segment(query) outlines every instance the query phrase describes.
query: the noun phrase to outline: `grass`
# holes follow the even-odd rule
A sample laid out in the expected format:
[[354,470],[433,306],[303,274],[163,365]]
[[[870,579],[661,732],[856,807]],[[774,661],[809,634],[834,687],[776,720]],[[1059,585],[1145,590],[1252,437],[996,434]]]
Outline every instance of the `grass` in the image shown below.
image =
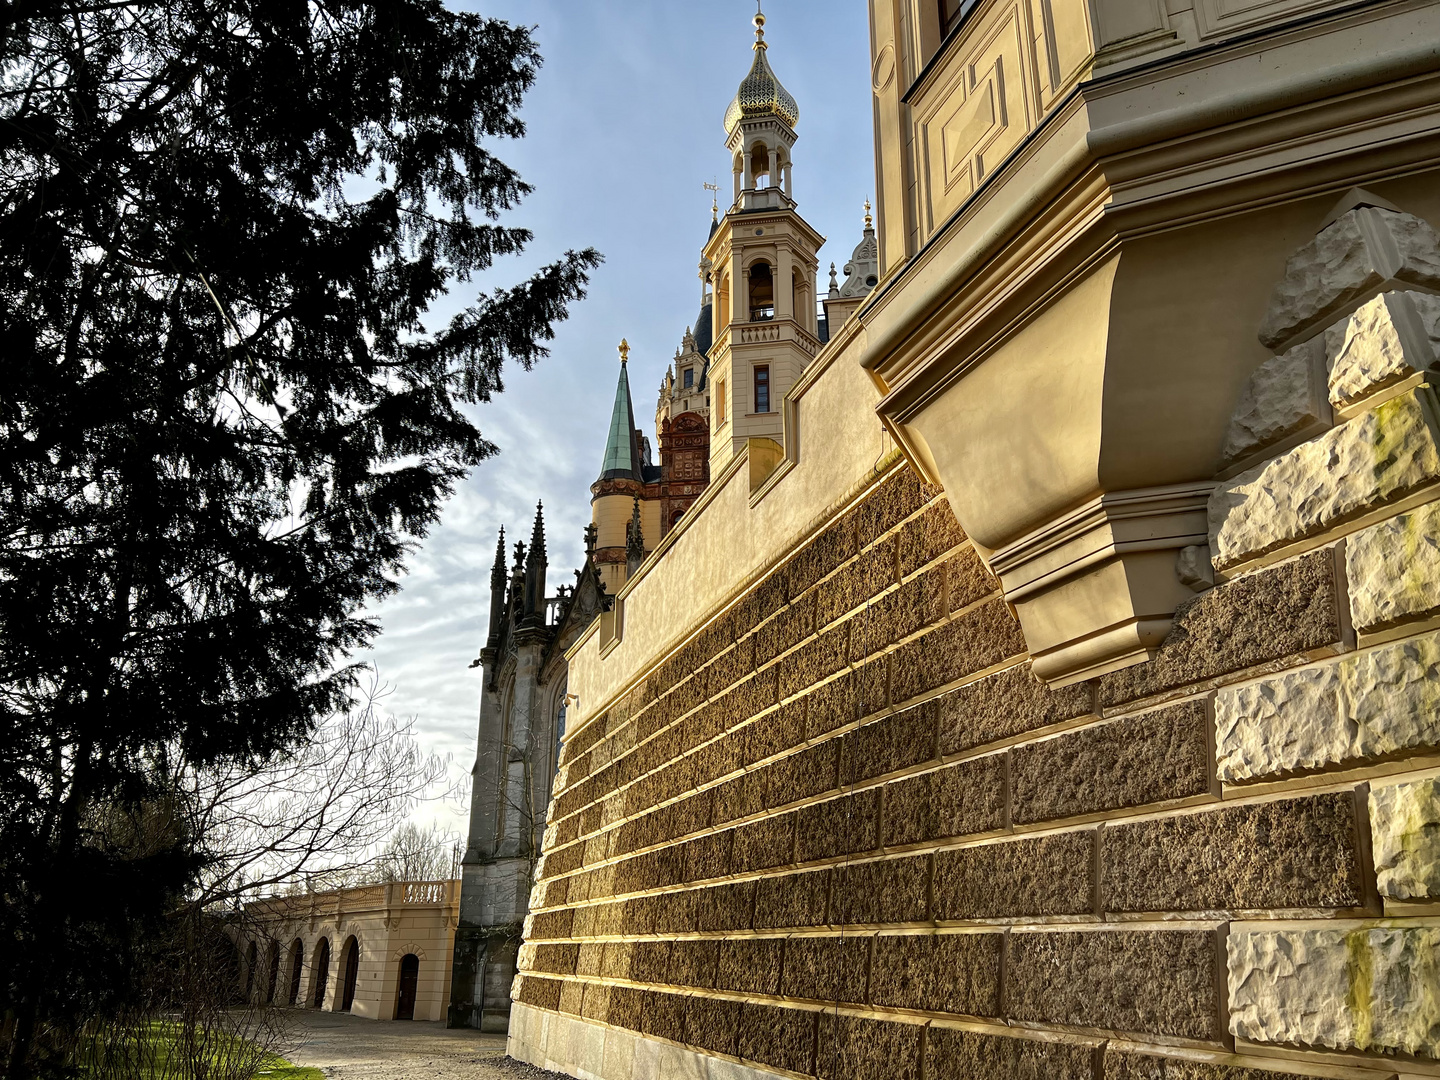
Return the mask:
[[[158,1021],[150,1024],[144,1038],[144,1046],[137,1056],[147,1065],[138,1075],[148,1080],[175,1080],[188,1074],[181,1061],[173,1060],[177,1041],[173,1025]],[[259,1053],[258,1048],[244,1039],[212,1032],[207,1036],[208,1064],[217,1076],[244,1075],[246,1071],[245,1063],[253,1061]],[[318,1068],[298,1066],[277,1055],[268,1055],[259,1061],[250,1075],[255,1080],[324,1080],[323,1073]],[[112,1070],[92,1065],[81,1070],[82,1077],[102,1078]],[[126,1075],[137,1075],[136,1071],[125,1070]],[[104,1051],[97,1055],[104,1061]]]

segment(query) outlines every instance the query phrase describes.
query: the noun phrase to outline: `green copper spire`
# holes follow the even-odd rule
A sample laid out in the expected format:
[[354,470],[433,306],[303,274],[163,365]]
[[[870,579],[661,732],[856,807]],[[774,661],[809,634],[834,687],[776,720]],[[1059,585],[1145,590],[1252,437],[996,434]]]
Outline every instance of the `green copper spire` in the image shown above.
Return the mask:
[[627,369],[629,347],[627,341],[623,340],[620,346],[621,365],[613,411],[599,480],[630,479],[643,482],[642,462],[635,436],[635,425]]

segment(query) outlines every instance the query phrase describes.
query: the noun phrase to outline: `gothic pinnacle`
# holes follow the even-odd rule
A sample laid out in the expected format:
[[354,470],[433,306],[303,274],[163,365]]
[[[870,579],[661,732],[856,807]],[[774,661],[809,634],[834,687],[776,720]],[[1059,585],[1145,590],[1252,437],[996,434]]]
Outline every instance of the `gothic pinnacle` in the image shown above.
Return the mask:
[[537,502],[537,507],[529,550],[529,556],[532,561],[547,561],[547,556],[543,517],[543,502]]
[[492,568],[491,581],[491,588],[503,588],[506,578],[505,534],[503,524],[499,532],[495,561]]

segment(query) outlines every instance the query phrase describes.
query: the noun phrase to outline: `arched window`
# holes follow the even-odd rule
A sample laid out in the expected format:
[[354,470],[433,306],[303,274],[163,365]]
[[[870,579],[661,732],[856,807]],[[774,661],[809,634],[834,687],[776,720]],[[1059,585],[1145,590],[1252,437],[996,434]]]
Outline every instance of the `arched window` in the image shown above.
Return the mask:
[[751,171],[754,189],[759,190],[771,186],[770,167],[770,151],[762,144],[757,143],[751,149]]
[[316,947],[312,978],[312,988],[311,1005],[316,1008],[323,1008],[328,985],[330,961],[330,945],[327,938],[321,938]]
[[297,937],[292,944],[290,952],[290,981],[286,1001],[287,1005],[293,1006],[299,1003],[303,971],[303,942]]
[[342,952],[341,965],[342,990],[340,1011],[351,1012],[357,987],[359,958],[358,939],[353,935],[348,938]]
[[280,968],[280,942],[271,941],[269,949],[269,961],[265,995],[264,1004],[273,1004],[275,1000]]
[[751,267],[749,273],[749,308],[751,321],[762,321],[774,318],[775,310],[774,282],[770,266],[764,262],[758,262]]

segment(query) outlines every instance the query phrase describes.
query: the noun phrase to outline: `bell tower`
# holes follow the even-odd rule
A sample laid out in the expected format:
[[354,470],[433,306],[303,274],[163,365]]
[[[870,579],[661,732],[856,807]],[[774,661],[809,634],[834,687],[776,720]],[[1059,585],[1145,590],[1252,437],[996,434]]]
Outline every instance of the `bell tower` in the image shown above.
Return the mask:
[[819,350],[816,304],[817,253],[825,239],[798,214],[793,196],[793,150],[799,113],[795,99],[785,90],[768,63],[764,13],[756,13],[753,64],[725,114],[726,145],[732,160],[735,200],[703,249],[714,280],[714,338],[709,367],[711,475],[715,475],[755,437],[782,442],[784,397]]

